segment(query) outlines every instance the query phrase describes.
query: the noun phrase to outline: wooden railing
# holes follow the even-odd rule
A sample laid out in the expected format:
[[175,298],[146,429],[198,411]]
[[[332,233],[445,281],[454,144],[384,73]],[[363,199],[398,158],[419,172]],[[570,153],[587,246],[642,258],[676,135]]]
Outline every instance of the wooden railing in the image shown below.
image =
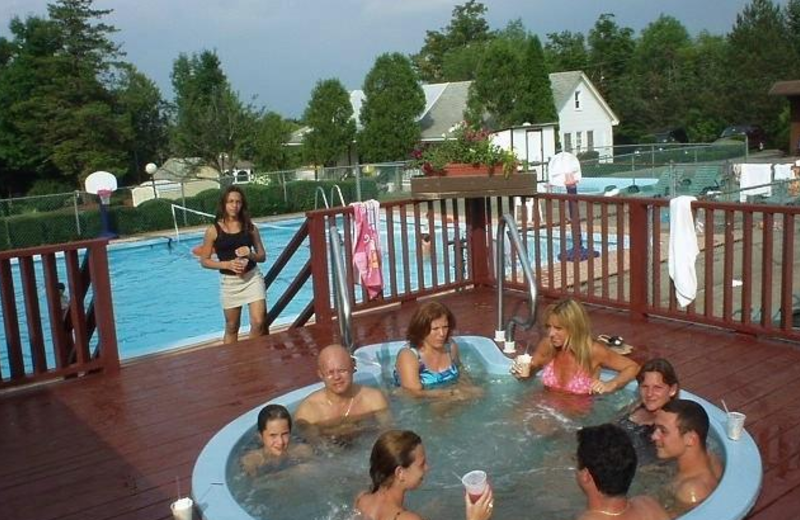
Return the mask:
[[[308,213],[314,287],[314,313],[318,322],[325,323],[333,319],[325,232],[328,218],[342,218],[352,306],[357,311],[471,286],[494,286],[493,269],[495,224],[504,212],[517,213],[524,246],[529,253],[544,296],[553,298],[571,296],[586,302],[628,310],[635,317],[657,316],[722,327],[742,332],[800,340],[800,283],[798,241],[793,237],[800,208],[790,206],[745,205],[704,201],[693,203],[701,252],[696,261],[698,287],[696,300],[686,308],[679,308],[668,272],[669,204],[667,199],[607,197],[542,194],[527,198],[448,199],[436,201],[396,201],[383,205],[384,215],[386,288],[381,296],[369,301],[364,290],[355,288],[352,265],[351,209],[339,208]],[[524,290],[521,270],[512,256],[509,261],[507,288]],[[435,230],[430,246],[422,247],[424,230]],[[585,250],[576,262],[572,255],[576,243]]]
[[[5,336],[4,362],[0,364],[0,387],[23,384],[61,377],[73,376],[100,370],[113,373],[120,369],[109,275],[106,239],[95,239],[58,245],[0,252],[0,294]],[[62,253],[66,277],[63,281],[69,295],[69,307],[63,310],[58,289],[59,282],[58,265]],[[41,262],[41,270],[45,294],[46,316],[42,312],[37,286],[37,262]],[[24,328],[20,326],[19,305],[24,311]],[[19,299],[15,288],[18,280],[22,290]],[[79,263],[79,251],[85,249],[83,261]],[[94,349],[90,348],[96,331],[97,337]]]

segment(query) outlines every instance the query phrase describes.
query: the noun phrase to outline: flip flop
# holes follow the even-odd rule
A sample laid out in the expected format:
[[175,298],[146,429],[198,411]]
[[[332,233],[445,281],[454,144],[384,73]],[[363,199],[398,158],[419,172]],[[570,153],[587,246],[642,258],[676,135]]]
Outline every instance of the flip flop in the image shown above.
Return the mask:
[[608,348],[619,354],[624,355],[628,355],[633,351],[634,347],[630,345],[625,343],[623,338],[619,336],[599,335],[598,334],[597,339],[608,346]]

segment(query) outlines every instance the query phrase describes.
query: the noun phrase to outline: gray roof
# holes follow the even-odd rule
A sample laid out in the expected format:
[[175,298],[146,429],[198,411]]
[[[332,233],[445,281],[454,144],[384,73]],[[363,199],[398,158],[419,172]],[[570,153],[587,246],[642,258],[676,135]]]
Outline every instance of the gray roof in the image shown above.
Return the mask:
[[794,80],[790,81],[782,81],[774,83],[769,92],[770,95],[787,96],[800,96],[800,80]]
[[[464,119],[471,81],[456,82],[422,85],[426,101],[425,109],[418,119],[421,126],[421,141],[433,141],[442,140],[444,135],[455,125]],[[549,74],[555,105],[558,111],[570,100],[573,91],[581,81],[585,81],[613,120],[618,122],[618,118],[610,108],[591,82],[582,71],[569,71]],[[361,128],[359,117],[361,107],[365,98],[363,91],[355,90],[350,92],[350,99],[356,121],[357,128]],[[305,126],[293,132],[288,145],[298,145],[302,143],[303,137],[311,128]]]
[[218,171],[205,165],[204,161],[200,158],[194,158],[169,158],[153,175],[154,180],[166,180],[176,182],[180,182],[189,179],[204,178],[219,179]]

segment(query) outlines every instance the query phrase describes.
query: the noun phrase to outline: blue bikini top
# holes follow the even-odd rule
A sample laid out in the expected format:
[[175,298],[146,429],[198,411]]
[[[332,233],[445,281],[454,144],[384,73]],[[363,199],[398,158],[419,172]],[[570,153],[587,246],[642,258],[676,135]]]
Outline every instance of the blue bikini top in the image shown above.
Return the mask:
[[[418,349],[410,345],[408,348],[415,353],[419,362],[419,374],[421,385],[425,389],[457,381],[459,377],[459,370],[457,364],[452,361],[450,366],[440,372],[434,372],[427,368],[422,360]],[[394,381],[397,386],[401,386],[399,375],[395,366],[393,373]],[[448,343],[446,350],[450,355],[450,347]]]

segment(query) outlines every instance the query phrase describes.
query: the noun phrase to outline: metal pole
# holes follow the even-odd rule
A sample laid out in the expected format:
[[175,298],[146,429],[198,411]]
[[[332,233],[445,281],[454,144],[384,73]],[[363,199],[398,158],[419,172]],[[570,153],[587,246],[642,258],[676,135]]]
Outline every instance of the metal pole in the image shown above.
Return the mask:
[[80,192],[76,190],[74,193],[73,204],[76,223],[76,227],[78,236],[82,235],[79,215],[78,208],[78,197],[80,196]]
[[360,167],[357,163],[354,167],[354,174],[356,181],[356,200],[360,202],[362,201],[361,178],[360,171]]
[[[181,183],[181,189],[182,205],[185,209],[186,208],[185,195],[185,185],[183,181]],[[186,213],[184,209],[183,214],[184,226],[187,226],[188,224]]]

